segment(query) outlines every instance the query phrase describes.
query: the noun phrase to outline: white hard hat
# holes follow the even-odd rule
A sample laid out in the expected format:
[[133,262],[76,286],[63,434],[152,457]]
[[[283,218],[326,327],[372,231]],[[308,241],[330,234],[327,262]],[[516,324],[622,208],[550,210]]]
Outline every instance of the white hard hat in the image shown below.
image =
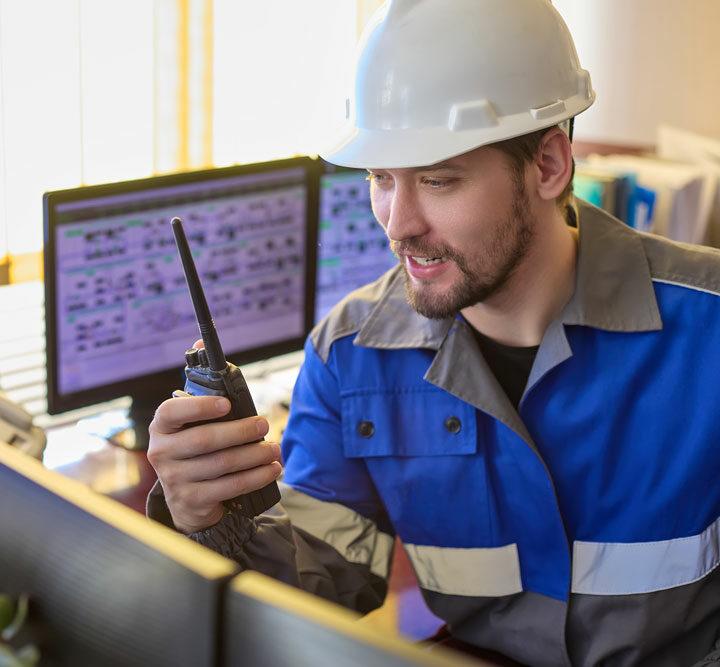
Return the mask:
[[360,40],[354,79],[354,90],[346,101],[344,133],[321,155],[330,162],[345,166],[367,168],[398,168],[430,165],[488,143],[496,142],[562,123],[588,108],[595,99],[588,71],[581,69],[571,35],[549,0],[390,0],[373,15]]

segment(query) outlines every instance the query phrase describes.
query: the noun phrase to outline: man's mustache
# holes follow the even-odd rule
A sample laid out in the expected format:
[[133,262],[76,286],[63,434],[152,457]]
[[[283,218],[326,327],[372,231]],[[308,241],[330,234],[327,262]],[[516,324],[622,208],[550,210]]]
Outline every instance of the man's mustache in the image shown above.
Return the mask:
[[398,256],[405,255],[409,255],[431,257],[455,257],[454,251],[447,246],[435,246],[419,241],[408,240],[399,242],[393,241],[390,242],[390,247],[393,253]]

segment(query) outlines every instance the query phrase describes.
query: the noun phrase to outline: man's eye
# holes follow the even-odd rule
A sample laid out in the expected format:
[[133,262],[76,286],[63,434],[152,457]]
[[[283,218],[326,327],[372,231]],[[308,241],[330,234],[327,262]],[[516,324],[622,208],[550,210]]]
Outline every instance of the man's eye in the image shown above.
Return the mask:
[[440,189],[446,187],[450,185],[453,179],[442,179],[426,177],[422,179],[422,183],[434,189]]
[[372,172],[367,174],[367,180],[374,184],[378,186],[382,186],[387,185],[390,181],[389,177],[385,174],[373,173]]

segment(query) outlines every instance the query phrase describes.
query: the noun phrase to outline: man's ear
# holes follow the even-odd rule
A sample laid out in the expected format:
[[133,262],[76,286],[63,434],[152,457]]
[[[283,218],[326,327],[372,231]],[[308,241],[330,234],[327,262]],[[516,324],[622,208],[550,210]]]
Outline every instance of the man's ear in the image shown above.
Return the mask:
[[573,158],[571,144],[567,135],[559,128],[552,128],[543,137],[536,156],[535,165],[537,178],[536,187],[538,195],[542,200],[553,200],[560,196],[572,177]]

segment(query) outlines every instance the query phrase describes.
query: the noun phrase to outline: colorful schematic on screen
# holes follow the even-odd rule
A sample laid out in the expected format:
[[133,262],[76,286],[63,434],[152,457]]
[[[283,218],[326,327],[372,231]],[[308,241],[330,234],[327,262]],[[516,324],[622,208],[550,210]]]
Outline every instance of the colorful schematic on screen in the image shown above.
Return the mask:
[[56,283],[58,382],[60,393],[67,394],[179,366],[184,350],[198,337],[197,326],[169,221],[173,216],[181,216],[224,348],[228,354],[298,336],[304,333],[306,200],[305,170],[293,169],[191,183],[59,204],[56,238]]
[[367,172],[354,170],[325,174],[321,178],[318,248],[318,261],[315,321],[321,320],[333,306],[353,290],[375,280],[397,264],[397,259],[390,250],[388,239],[372,213]]

